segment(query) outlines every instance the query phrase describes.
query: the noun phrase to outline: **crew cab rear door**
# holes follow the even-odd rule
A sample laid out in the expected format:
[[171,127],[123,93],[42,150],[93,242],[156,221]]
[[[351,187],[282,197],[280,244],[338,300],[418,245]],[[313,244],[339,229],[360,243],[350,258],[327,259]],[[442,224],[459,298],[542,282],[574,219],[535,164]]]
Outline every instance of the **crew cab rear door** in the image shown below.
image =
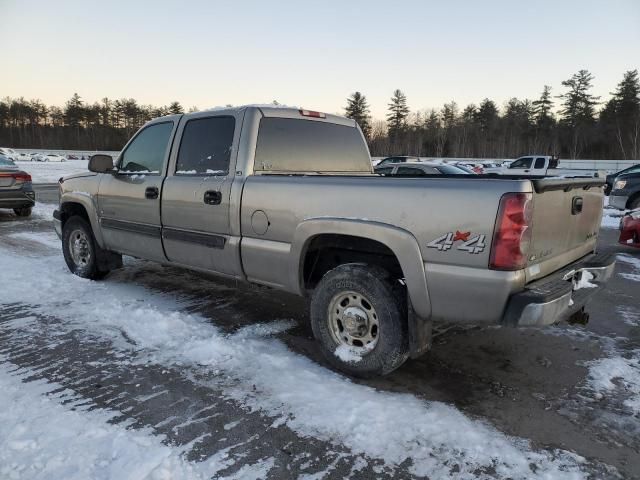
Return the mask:
[[184,117],[180,124],[166,179],[162,190],[162,239],[167,258],[173,262],[192,267],[234,276],[240,274],[241,266],[237,255],[239,239],[230,237],[230,193],[235,171],[237,148],[242,122],[243,110],[236,114],[208,112]]
[[166,166],[173,137],[179,117],[170,117],[145,125],[128,143],[118,158],[115,173],[102,174],[98,194],[98,214],[104,240],[107,248],[114,251],[157,261],[166,261],[162,247],[160,213],[160,194]]

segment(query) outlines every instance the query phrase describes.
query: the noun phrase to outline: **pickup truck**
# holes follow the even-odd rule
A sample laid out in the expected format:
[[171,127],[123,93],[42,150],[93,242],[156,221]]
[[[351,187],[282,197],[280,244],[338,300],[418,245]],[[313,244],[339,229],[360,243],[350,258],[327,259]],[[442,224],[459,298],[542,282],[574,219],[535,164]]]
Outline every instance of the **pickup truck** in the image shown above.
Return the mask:
[[595,252],[603,206],[603,180],[590,178],[541,179],[468,175],[437,175],[408,178],[383,176],[373,173],[368,147],[356,122],[346,118],[307,110],[250,106],[162,117],[149,122],[137,132],[114,161],[109,155],[93,155],[87,172],[60,179],[60,204],[53,218],[68,269],[82,277],[98,280],[122,265],[122,254],[279,289],[309,298],[311,327],[324,355],[332,366],[356,377],[387,374],[430,348],[433,321],[542,327],[582,313],[585,303],[599,288],[579,288],[586,283],[600,287],[611,275],[615,259]]
[[483,173],[497,173],[507,175],[547,176],[596,176],[594,177],[604,176],[602,172],[594,172],[587,170],[560,168],[558,158],[553,156],[537,155],[527,155],[529,156],[519,157],[508,165],[503,167],[485,169]]

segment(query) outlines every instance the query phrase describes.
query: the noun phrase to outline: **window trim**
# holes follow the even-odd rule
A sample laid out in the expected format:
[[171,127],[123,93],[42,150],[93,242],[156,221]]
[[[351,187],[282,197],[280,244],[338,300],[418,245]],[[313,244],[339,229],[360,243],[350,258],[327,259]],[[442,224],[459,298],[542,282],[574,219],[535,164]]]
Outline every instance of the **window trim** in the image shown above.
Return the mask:
[[[170,174],[175,177],[214,177],[225,178],[229,176],[232,159],[232,157],[237,125],[236,117],[232,115],[213,115],[209,116],[206,116],[190,118],[185,121],[181,129],[180,140],[175,153],[175,161],[173,167],[173,172]],[[178,173],[178,166],[180,151],[184,137],[185,131],[189,123],[193,121],[198,121],[211,119],[214,118],[229,118],[233,120],[233,131],[231,139],[231,150],[229,153],[229,160],[227,170],[224,174],[200,172],[192,173]]]
[[[128,176],[135,175],[139,175],[160,176],[164,175],[165,165],[168,161],[167,149],[170,149],[173,143],[173,138],[175,130],[175,122],[172,120],[161,121],[148,124],[142,127],[129,141],[118,157],[115,174]],[[122,162],[126,153],[135,140],[146,130],[151,127],[165,124],[172,124],[172,129],[169,135],[165,151],[162,165],[159,171],[139,172],[130,172],[121,170]]]

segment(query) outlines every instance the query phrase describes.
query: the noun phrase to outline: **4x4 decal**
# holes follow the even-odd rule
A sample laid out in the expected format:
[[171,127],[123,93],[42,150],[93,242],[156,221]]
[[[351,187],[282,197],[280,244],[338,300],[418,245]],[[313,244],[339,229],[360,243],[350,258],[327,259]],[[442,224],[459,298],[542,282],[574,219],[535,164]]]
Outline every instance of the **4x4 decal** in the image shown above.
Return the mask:
[[427,248],[435,248],[441,251],[449,251],[457,241],[461,241],[464,243],[456,245],[456,250],[465,251],[472,254],[478,254],[484,251],[486,245],[485,240],[487,235],[477,235],[471,238],[471,232],[461,232],[456,230],[455,234],[452,232],[447,233],[435,239],[427,244]]

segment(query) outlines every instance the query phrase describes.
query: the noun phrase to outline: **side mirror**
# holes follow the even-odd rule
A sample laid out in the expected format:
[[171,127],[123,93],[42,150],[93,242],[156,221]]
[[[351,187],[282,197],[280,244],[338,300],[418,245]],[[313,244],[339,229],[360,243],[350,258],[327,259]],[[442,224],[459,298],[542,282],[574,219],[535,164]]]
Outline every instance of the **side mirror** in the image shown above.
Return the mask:
[[92,156],[91,156],[89,161],[88,166],[89,171],[97,173],[110,173],[114,172],[113,160],[111,156],[102,154],[97,154]]

